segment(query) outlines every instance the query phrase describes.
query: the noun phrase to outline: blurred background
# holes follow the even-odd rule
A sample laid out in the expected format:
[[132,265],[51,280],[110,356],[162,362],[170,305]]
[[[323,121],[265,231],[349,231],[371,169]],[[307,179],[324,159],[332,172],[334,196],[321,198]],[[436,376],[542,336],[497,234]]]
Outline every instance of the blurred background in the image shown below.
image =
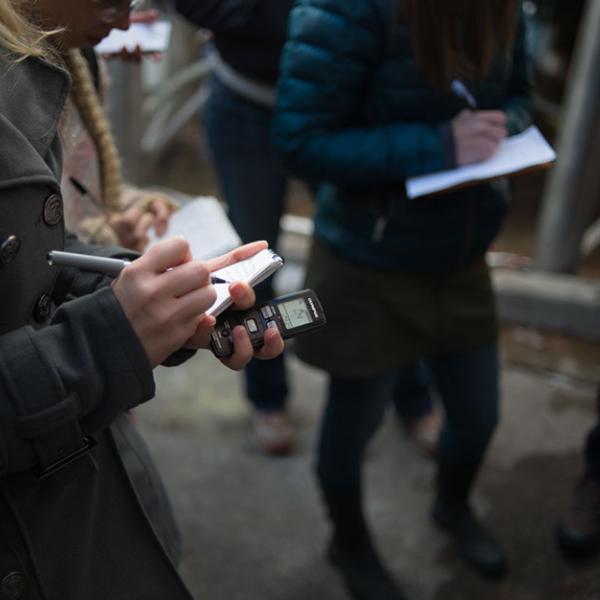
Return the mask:
[[[433,471],[432,463],[409,444],[392,417],[374,442],[367,467],[369,486],[368,509],[389,564],[405,580],[415,598],[454,600],[590,600],[600,598],[600,563],[574,567],[559,556],[554,544],[554,528],[580,470],[583,438],[594,422],[594,401],[600,378],[600,111],[600,0],[528,0],[524,4],[530,24],[530,49],[534,59],[535,122],[559,154],[553,169],[523,174],[513,180],[514,192],[508,220],[490,255],[502,324],[504,417],[481,483],[481,508],[505,542],[513,562],[510,577],[501,583],[485,583],[461,566],[427,519]],[[327,568],[322,556],[326,533],[312,473],[313,447],[324,397],[322,375],[291,357],[292,394],[291,411],[300,435],[298,452],[283,459],[268,458],[253,448],[247,436],[248,406],[242,399],[240,375],[215,368],[214,359],[207,352],[178,369],[158,371],[158,399],[137,410],[138,419],[167,482],[184,537],[183,573],[195,595],[216,600],[344,599],[337,576]],[[167,1],[152,3],[173,26],[168,50],[157,60],[146,58],[140,65],[111,60],[109,112],[129,182],[165,188],[188,194],[220,196],[203,141],[199,112],[206,98],[206,80],[211,68],[203,50],[209,35],[190,26],[177,16]],[[277,284],[281,292],[300,288],[311,227],[312,203],[310,194],[300,182],[293,182],[289,190],[280,251],[288,260]]]

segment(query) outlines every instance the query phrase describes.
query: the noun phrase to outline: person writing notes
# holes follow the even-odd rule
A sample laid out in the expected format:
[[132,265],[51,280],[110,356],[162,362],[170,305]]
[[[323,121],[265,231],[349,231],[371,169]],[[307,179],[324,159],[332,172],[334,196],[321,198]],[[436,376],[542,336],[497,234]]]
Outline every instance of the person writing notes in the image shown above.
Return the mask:
[[[406,596],[377,551],[363,506],[365,449],[379,427],[398,378],[418,360],[425,359],[445,408],[445,422],[439,443],[431,518],[451,539],[462,558],[481,575],[500,578],[507,572],[508,560],[500,544],[473,509],[469,500],[499,417],[497,325],[494,300],[485,254],[500,228],[507,208],[507,187],[502,182],[486,183],[414,201],[406,197],[406,179],[489,158],[508,136],[527,128],[531,113],[529,61],[525,48],[525,27],[519,0],[352,0],[302,0],[291,12],[288,41],[282,57],[273,137],[288,167],[299,177],[328,183],[319,189],[313,246],[308,264],[306,286],[316,291],[328,316],[327,328],[295,341],[298,357],[328,373],[329,383],[318,448],[317,477],[331,527],[328,556],[354,598],[365,600],[397,600]],[[450,87],[456,78],[466,85],[478,105],[474,112]]]

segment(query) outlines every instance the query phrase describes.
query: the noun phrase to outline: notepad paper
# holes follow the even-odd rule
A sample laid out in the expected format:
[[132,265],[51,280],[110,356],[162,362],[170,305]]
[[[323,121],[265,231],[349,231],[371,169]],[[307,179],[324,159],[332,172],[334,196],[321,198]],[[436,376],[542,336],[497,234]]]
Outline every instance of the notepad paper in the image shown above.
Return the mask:
[[464,185],[516,173],[529,168],[550,163],[556,159],[556,153],[544,138],[537,127],[531,126],[523,132],[505,139],[496,153],[487,160],[453,169],[407,179],[406,188],[408,198],[412,199],[440,192]]
[[166,50],[169,44],[171,29],[171,22],[161,20],[150,23],[132,23],[127,30],[113,29],[110,34],[95,46],[96,51],[102,54],[117,54],[124,48],[132,52],[139,46],[142,52],[162,52]]
[[169,191],[168,195],[176,199],[180,198],[182,202],[182,207],[171,215],[166,232],[158,238],[153,231],[149,232],[150,241],[148,248],[160,240],[179,235],[184,237],[190,245],[191,254],[195,259],[204,260],[224,254],[242,244],[241,240],[231,223],[221,203],[215,197],[198,197],[186,201],[186,196]]
[[[259,252],[253,256],[218,270],[212,272],[211,275],[221,278],[228,282],[240,281],[249,283],[253,287],[270,276],[283,265],[283,259],[268,248]],[[217,295],[217,299],[209,309],[206,313],[216,316],[230,306],[232,302],[229,293],[229,283],[219,283],[214,285]]]

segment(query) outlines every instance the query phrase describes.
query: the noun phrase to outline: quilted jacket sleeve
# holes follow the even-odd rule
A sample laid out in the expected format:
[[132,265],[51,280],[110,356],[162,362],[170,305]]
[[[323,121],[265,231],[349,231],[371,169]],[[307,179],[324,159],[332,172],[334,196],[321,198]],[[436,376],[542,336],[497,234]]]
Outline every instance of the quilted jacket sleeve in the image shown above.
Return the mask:
[[353,124],[352,120],[369,84],[369,77],[384,52],[388,27],[381,6],[374,0],[362,0],[358,2],[337,2],[330,0],[299,0],[291,14],[288,40],[282,56],[277,111],[274,126],[274,140],[290,169],[298,175],[310,180],[327,181],[341,185],[365,185],[401,181],[410,176],[442,169],[446,164],[444,149],[444,127],[424,123],[394,123],[370,127]]

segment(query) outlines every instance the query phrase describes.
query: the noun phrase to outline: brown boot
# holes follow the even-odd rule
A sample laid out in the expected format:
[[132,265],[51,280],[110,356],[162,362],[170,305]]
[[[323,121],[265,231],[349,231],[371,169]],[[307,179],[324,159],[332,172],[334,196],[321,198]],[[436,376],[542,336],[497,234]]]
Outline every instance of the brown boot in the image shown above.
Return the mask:
[[576,486],[570,508],[560,521],[557,534],[558,544],[560,549],[566,557],[574,559],[585,559],[594,556],[600,549],[600,480],[589,476],[584,476]]

